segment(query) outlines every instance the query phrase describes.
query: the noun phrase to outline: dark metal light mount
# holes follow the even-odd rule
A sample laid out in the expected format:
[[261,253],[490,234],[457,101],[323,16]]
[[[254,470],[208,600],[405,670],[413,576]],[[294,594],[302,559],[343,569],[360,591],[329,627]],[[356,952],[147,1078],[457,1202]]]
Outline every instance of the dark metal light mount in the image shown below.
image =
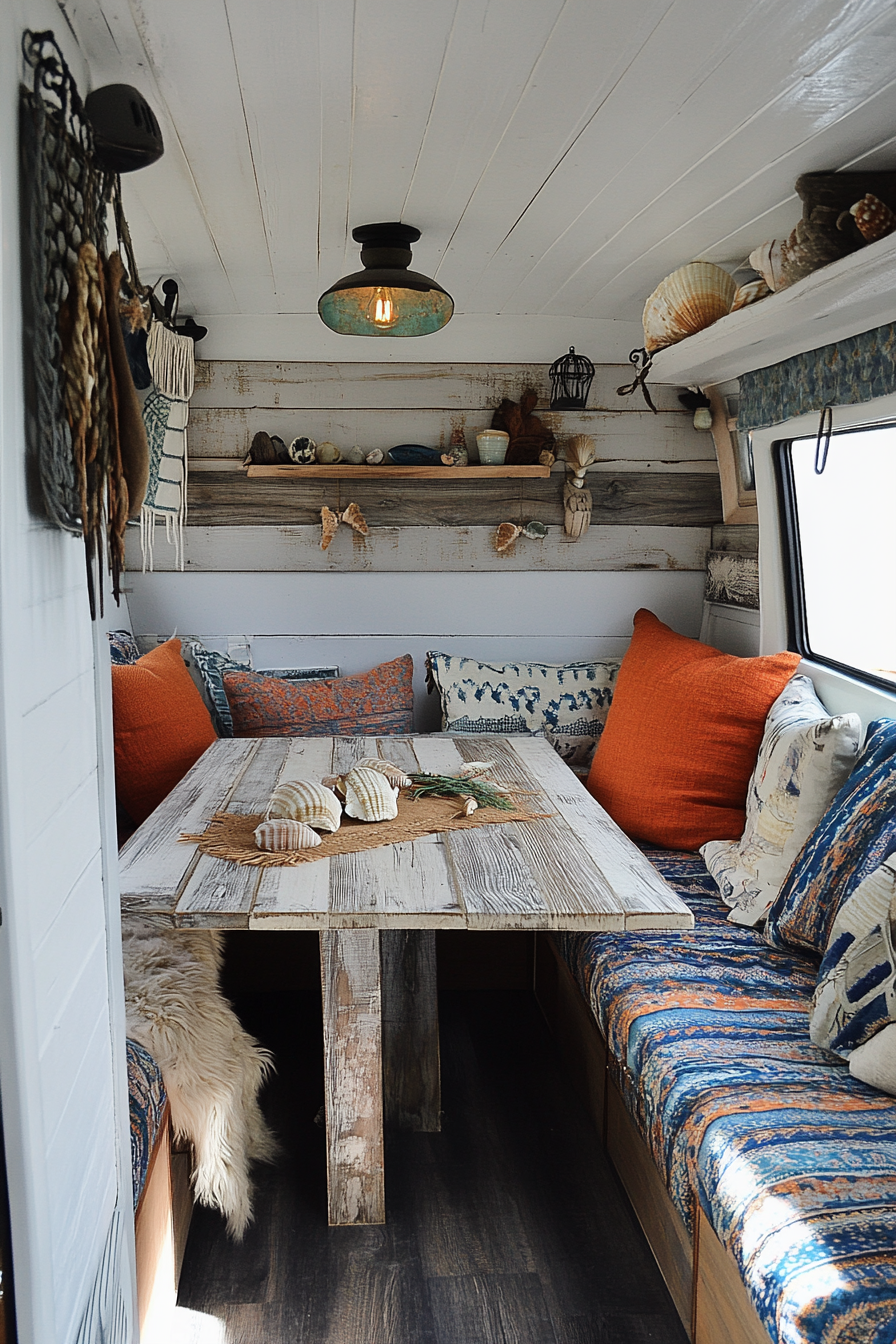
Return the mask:
[[454,310],[453,299],[435,280],[409,269],[412,258],[411,245],[420,239],[420,230],[408,224],[391,222],[360,226],[352,230],[352,238],[361,245],[360,257],[364,270],[343,277],[321,296],[318,305],[319,316],[327,326],[340,334],[399,337],[427,335],[438,330],[450,320]]
[[84,110],[93,132],[94,155],[100,166],[110,172],[127,173],[148,166],[160,158],[164,151],[162,134],[152,109],[139,91],[131,86],[120,84],[109,84],[93,91],[85,99]]

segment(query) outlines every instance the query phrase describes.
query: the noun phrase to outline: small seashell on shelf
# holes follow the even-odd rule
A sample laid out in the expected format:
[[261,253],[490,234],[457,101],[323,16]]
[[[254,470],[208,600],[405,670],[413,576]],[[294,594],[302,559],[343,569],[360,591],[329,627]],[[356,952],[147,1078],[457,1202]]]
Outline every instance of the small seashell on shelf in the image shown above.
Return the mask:
[[339,463],[342,457],[341,450],[332,442],[326,441],[317,445],[315,456],[317,462],[322,465],[331,465]]
[[771,291],[775,292],[788,286],[788,282],[783,272],[783,256],[782,249],[783,245],[781,240],[768,240],[757,247],[749,254],[749,265],[758,272]]
[[348,816],[368,822],[391,820],[398,815],[398,791],[380,771],[356,765],[345,777],[345,788],[346,796],[345,809]]
[[307,465],[315,462],[316,443],[311,439],[305,436],[295,438],[289,446],[288,453],[290,460],[297,465]]
[[695,261],[681,267],[665,278],[647,300],[643,314],[643,326],[646,350],[651,354],[706,328],[730,311],[736,289],[734,281],[729,273],[709,262]]
[[355,465],[362,465],[365,460],[365,453],[358,445],[354,445],[344,453],[344,459],[348,464]]
[[868,193],[850,208],[850,214],[854,217],[857,226],[866,242],[873,242],[896,231],[896,214],[882,201],[872,193]]
[[381,758],[365,758],[357,763],[357,768],[371,769],[380,772],[395,787],[409,787],[412,783],[411,779],[401,767]]
[[316,830],[332,832],[338,830],[341,822],[342,808],[334,792],[319,782],[300,780],[282,783],[276,787],[270,798],[265,819],[286,818],[302,822]]
[[292,851],[319,846],[322,842],[320,836],[305,823],[293,819],[283,818],[274,818],[263,822],[255,829],[254,834],[257,847],[265,852],[279,852]]
[[385,454],[382,449],[376,448],[367,453],[365,460],[365,464],[372,466],[383,464]]
[[763,277],[738,286],[731,310],[733,312],[752,304],[768,296],[772,291]]

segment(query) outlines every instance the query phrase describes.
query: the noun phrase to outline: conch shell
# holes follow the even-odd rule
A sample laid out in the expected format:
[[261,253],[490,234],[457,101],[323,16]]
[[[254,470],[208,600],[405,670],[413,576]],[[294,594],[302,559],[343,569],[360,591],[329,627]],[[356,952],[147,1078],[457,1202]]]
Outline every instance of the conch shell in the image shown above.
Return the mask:
[[257,847],[261,850],[271,852],[292,851],[321,845],[321,837],[305,823],[293,819],[281,818],[273,818],[263,822],[255,829],[254,834]]
[[649,354],[675,343],[706,328],[730,311],[736,292],[735,282],[729,273],[709,262],[695,261],[679,268],[663,280],[646,302],[643,315],[643,325],[646,348]]
[[388,780],[393,787],[409,787],[412,783],[411,779],[401,767],[395,765],[390,762],[378,757],[379,758],[365,758],[357,763],[357,768],[371,769],[379,772]]
[[345,808],[347,815],[364,821],[376,822],[394,819],[398,814],[398,791],[380,771],[356,765],[345,778],[346,803]]
[[303,780],[284,782],[277,786],[271,796],[264,820],[286,818],[301,822],[317,830],[332,832],[339,830],[342,808],[335,794],[321,783]]
[[856,224],[866,242],[873,242],[896,231],[896,215],[885,203],[872,193],[868,193],[851,207],[849,213],[854,217]]

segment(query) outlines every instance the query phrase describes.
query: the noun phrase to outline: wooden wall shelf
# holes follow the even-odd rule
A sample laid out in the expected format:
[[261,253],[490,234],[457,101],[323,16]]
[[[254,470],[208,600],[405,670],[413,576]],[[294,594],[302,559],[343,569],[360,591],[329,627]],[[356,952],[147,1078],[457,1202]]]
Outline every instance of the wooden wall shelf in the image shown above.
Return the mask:
[[362,479],[373,483],[378,479],[455,479],[468,476],[479,480],[505,478],[545,478],[551,476],[550,466],[535,465],[519,466],[497,466],[477,465],[462,467],[433,466],[359,465],[344,464],[328,465],[253,465],[247,467],[248,478],[278,478],[296,480],[322,479],[335,480]]
[[710,386],[896,320],[896,233],[822,268],[792,286],[720,319],[709,328],[655,354],[648,381],[652,383]]

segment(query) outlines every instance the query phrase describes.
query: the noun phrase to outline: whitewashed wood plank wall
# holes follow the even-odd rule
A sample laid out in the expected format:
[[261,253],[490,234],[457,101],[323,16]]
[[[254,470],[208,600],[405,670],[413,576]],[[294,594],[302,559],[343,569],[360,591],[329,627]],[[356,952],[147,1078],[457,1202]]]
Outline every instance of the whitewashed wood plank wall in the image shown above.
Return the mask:
[[86,592],[83,544],[39,522],[28,507],[21,354],[23,344],[17,240],[17,114],[22,31],[54,29],[82,93],[90,86],[88,70],[53,0],[12,0],[0,8],[0,207],[4,247],[0,261],[0,739],[0,1082],[12,1228],[18,1338],[31,1344],[128,1344],[135,1338],[130,1155],[117,883],[109,870],[116,853],[112,788],[107,640],[101,634],[99,672]]
[[[246,635],[257,667],[335,664],[344,672],[356,672],[408,651],[415,657],[418,729],[437,727],[436,707],[423,690],[423,662],[426,649],[436,647],[489,660],[559,661],[622,653],[627,645],[634,610],[646,605],[686,634],[699,633],[705,556],[714,522],[717,467],[711,434],[696,432],[671,388],[661,390],[656,416],[639,399],[617,397],[616,388],[630,377],[628,366],[598,366],[586,413],[550,413],[547,365],[199,362],[188,437],[198,525],[186,526],[186,574],[173,573],[173,554],[160,533],[155,550],[156,574],[130,573],[130,617],[138,633],[192,633],[225,650],[228,635]],[[550,423],[559,442],[576,432],[594,433],[598,454],[593,483],[637,483],[637,498],[682,501],[662,506],[683,525],[640,524],[626,511],[626,522],[608,526],[604,513],[580,542],[571,542],[553,520],[543,543],[520,538],[511,552],[498,556],[491,541],[510,494],[496,492],[495,516],[479,482],[471,482],[471,513],[489,525],[378,525],[378,516],[401,516],[403,482],[390,482],[380,510],[371,485],[367,540],[342,527],[327,553],[320,552],[309,488],[300,523],[274,526],[239,521],[240,499],[248,512],[260,486],[277,486],[276,498],[286,502],[299,494],[292,482],[256,482],[235,475],[256,431],[278,433],[287,441],[300,434],[370,449],[408,441],[434,446],[447,443],[453,428],[462,427],[470,450],[503,395],[516,400],[528,385],[539,393],[539,414]],[[452,475],[447,470],[406,508],[409,521],[429,503],[433,517]],[[557,517],[564,470],[558,465],[549,482],[538,482]],[[211,485],[224,472],[233,483],[217,512]],[[129,537],[129,565],[140,571],[139,541]],[[698,500],[699,524],[688,524],[688,495]],[[330,483],[317,482],[323,502]]]

